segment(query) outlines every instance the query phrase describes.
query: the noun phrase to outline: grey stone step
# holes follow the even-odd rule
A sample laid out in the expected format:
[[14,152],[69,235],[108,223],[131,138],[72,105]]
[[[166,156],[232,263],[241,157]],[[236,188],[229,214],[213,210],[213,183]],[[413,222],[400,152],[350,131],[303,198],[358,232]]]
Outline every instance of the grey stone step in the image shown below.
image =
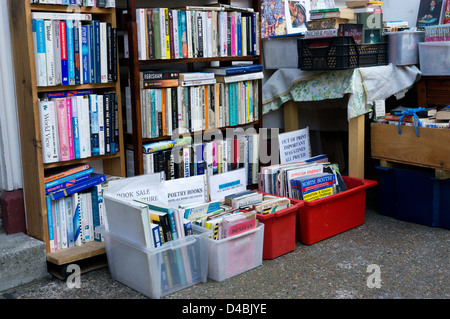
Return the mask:
[[[50,276],[47,270],[45,244],[42,242],[26,235],[22,233],[7,235],[4,231],[0,230],[0,292],[2,291],[45,278]],[[0,229],[2,229],[1,224]]]

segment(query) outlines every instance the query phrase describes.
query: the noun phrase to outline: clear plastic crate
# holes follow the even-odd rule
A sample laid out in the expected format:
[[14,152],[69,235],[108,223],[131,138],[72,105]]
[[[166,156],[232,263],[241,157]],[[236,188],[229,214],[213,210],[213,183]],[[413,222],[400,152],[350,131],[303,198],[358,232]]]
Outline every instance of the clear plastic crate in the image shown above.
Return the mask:
[[436,75],[450,75],[450,41],[441,41],[439,42],[425,42],[419,43],[419,49],[420,69],[423,75],[427,75],[431,76]]
[[209,252],[208,273],[208,277],[219,282],[259,266],[262,265],[263,244],[264,234],[264,224],[260,223],[258,227],[250,231],[239,234],[234,236],[219,240],[214,240],[209,237]]
[[425,31],[401,31],[399,32],[392,32],[386,33],[389,37],[389,61],[395,65],[412,65],[419,64],[419,42],[423,42],[425,38]]
[[208,262],[208,238],[212,235],[212,231],[204,228],[193,225],[194,234],[172,241],[168,242],[157,248],[147,248],[107,230],[103,226],[97,228],[104,238],[109,268],[112,278],[141,293],[148,297],[156,299],[201,282],[207,282]]

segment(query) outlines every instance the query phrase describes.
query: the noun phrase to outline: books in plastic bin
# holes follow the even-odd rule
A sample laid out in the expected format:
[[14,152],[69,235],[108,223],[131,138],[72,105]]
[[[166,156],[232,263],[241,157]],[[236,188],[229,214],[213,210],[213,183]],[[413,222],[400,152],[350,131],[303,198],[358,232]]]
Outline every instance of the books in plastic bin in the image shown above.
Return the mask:
[[279,211],[290,207],[291,202],[289,198],[285,197],[281,197],[266,195],[264,195],[263,200],[260,204],[254,205],[254,210],[259,214],[264,214],[262,215],[274,213]]
[[152,248],[157,247],[156,243],[161,241],[159,239],[155,240],[153,238],[153,227],[151,225],[148,208],[146,204],[133,201],[127,200],[115,195],[105,193],[103,199],[105,205],[105,209],[108,221],[108,231],[134,242],[144,247]]
[[302,177],[296,178],[291,180],[292,188],[293,188],[292,192],[295,199],[301,199],[305,201],[310,201],[331,195],[335,194],[336,176],[331,173],[323,173],[320,174]]
[[258,221],[256,218],[256,211],[250,211],[248,212],[241,212],[229,215],[224,217],[219,228],[220,235],[220,239],[222,239],[238,235],[247,231],[253,230],[258,227]]

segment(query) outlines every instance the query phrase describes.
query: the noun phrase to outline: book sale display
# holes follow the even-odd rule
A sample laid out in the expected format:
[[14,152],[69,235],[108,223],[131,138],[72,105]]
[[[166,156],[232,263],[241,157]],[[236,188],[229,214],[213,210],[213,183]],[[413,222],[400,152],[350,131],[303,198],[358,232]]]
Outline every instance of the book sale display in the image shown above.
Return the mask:
[[[28,234],[45,243],[48,263],[63,269],[69,264],[104,255],[113,278],[151,298],[159,298],[209,279],[220,282],[260,266],[267,260],[277,258],[295,250],[297,241],[310,245],[364,224],[366,189],[379,185],[377,181],[346,176],[328,151],[311,154],[309,128],[272,133],[270,139],[278,139],[278,149],[270,149],[277,159],[264,164],[261,160],[270,140],[263,138],[263,83],[266,69],[275,69],[262,62],[262,40],[288,39],[289,48],[281,46],[283,51],[298,53],[295,69],[306,71],[329,71],[393,65],[420,68],[423,76],[442,81],[450,67],[450,0],[439,2],[438,15],[434,18],[421,0],[416,26],[409,26],[406,21],[383,21],[383,1],[337,1],[299,0],[253,1],[251,6],[232,5],[233,1],[220,1],[216,4],[188,5],[188,1],[169,1],[166,7],[153,7],[152,1],[122,1],[120,9],[113,0],[9,0],[10,15],[18,25],[12,31],[19,121],[22,155]],[[450,102],[423,103],[417,107],[397,106],[387,111],[383,100],[373,102],[372,145],[374,159],[436,168],[445,177],[449,174],[437,165],[389,158],[404,138],[428,138],[449,133],[450,113]],[[439,88],[421,87],[419,95],[427,90],[440,93],[444,84],[433,82]],[[441,58],[428,58],[436,52]],[[435,197],[441,186],[435,186]],[[433,215],[441,208],[433,207]],[[383,145],[392,136],[391,144]]]

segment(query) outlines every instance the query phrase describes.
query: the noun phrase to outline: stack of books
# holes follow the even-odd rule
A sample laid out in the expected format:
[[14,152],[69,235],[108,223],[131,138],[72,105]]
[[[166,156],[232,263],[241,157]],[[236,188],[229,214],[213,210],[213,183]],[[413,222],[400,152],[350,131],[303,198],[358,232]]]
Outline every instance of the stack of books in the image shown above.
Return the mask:
[[67,5],[74,5],[88,7],[109,8],[115,8],[116,6],[116,0],[30,0],[30,3],[35,4],[46,4]]
[[182,9],[158,8],[146,9],[142,8],[136,9],[136,17],[138,37],[138,60],[163,59],[170,59],[214,57],[259,55],[259,13],[249,8],[243,8],[239,11],[221,6],[187,6]]
[[410,108],[400,106],[393,109],[389,112],[385,114],[383,119],[377,121],[380,123],[397,125],[412,126],[416,125],[420,127],[439,128],[449,129],[450,113],[450,108],[446,108],[439,110],[435,107],[431,107],[418,109],[415,113],[417,116],[416,120],[412,114],[404,115],[404,112]]
[[[259,96],[258,92],[259,80],[263,78],[262,64],[234,66],[227,68],[206,68],[201,71],[186,73],[159,71],[154,70],[148,71],[141,71],[141,104],[142,134],[143,138],[152,138],[164,136],[171,136],[175,130],[179,134],[223,127],[241,125],[251,123],[259,119]],[[128,98],[126,105],[127,122],[131,114],[131,104]]]
[[48,163],[84,158],[101,155],[118,153],[119,149],[118,106],[117,95],[113,92],[107,92],[99,94],[95,94],[90,90],[47,92],[45,98],[39,99],[39,107],[40,125],[42,142],[43,162]]
[[91,83],[105,83],[117,81],[117,29],[112,27],[111,23],[93,20],[91,14],[44,12],[32,12],[32,23],[37,79],[37,86],[76,85]]
[[47,176],[44,179],[45,185],[48,227],[50,248],[51,252],[70,247],[83,245],[81,244],[92,241],[102,241],[101,235],[95,231],[95,227],[104,225],[104,210],[102,202],[102,194],[107,181],[105,175],[96,173],[86,164],[69,166],[63,170],[51,170],[46,172]]
[[202,204],[190,205],[183,207],[185,214],[185,218],[192,221],[195,224],[212,230],[213,232],[210,239],[219,240],[240,234],[247,231],[252,230],[258,227],[258,221],[256,218],[256,213],[254,210],[250,211],[242,211],[228,204],[227,198],[225,198],[225,202],[216,201]]
[[362,43],[380,43],[383,29],[383,19],[382,6],[384,1],[367,0],[361,1],[347,1],[346,4],[348,8],[352,8],[356,16],[357,22],[358,24],[362,24]]
[[183,139],[177,141],[173,140],[163,141],[144,144],[143,154],[144,174],[161,172],[165,172],[165,179],[169,180],[207,174],[209,176],[223,173],[241,168],[245,168],[247,173],[247,184],[257,184],[258,180],[259,164],[259,135],[250,133],[236,133],[235,138],[225,138],[221,140],[207,141],[200,143],[192,143]]
[[307,22],[307,30],[305,34],[305,38],[316,38],[336,36],[353,36],[358,44],[360,40],[361,27],[356,24],[356,18],[352,9],[344,8],[338,8],[331,8],[310,10],[310,21]]
[[337,164],[331,164],[325,155],[320,155],[301,162],[285,164],[281,164],[263,167],[260,174],[259,186],[259,190],[265,193],[308,201],[334,194],[346,190],[346,187],[338,168]]

